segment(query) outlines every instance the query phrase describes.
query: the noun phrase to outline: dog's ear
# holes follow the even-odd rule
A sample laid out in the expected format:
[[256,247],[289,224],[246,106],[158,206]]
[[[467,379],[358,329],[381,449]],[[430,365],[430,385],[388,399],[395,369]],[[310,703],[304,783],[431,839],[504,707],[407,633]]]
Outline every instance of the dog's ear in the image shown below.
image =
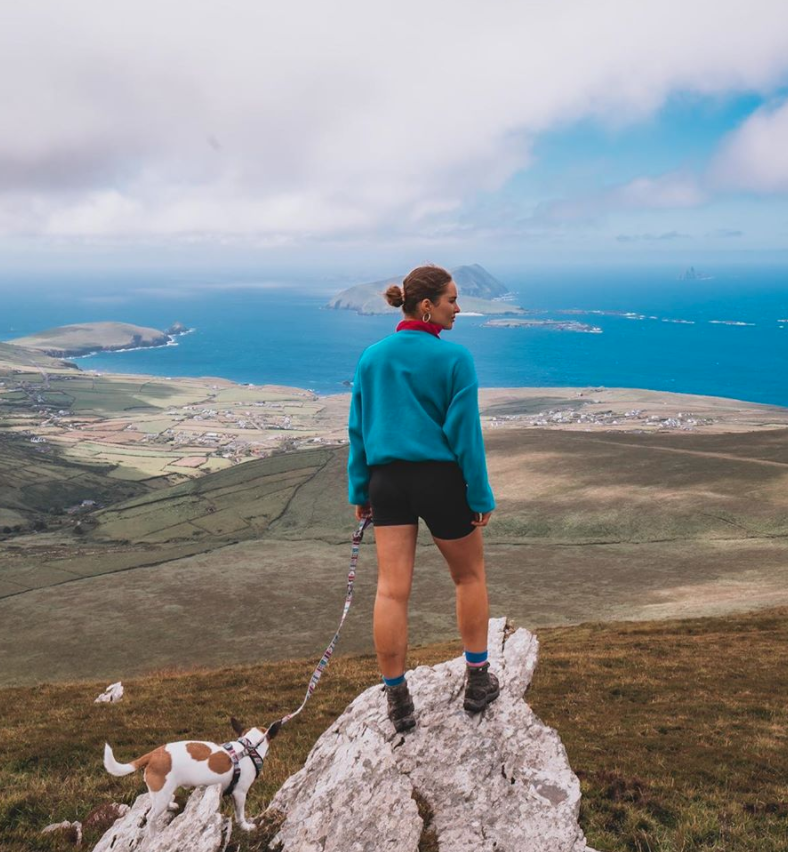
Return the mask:
[[234,731],[240,736],[241,736],[246,728],[237,718],[231,716],[230,723]]
[[281,720],[273,723],[268,729],[265,735],[269,741],[276,737],[279,732],[281,728]]

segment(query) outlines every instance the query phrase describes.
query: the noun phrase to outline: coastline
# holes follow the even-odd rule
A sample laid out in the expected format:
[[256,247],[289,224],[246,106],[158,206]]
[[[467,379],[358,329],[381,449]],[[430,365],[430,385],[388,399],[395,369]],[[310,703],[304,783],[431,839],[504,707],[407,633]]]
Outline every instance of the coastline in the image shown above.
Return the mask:
[[187,335],[196,331],[196,328],[190,328],[184,331],[175,333],[166,333],[169,340],[163,344],[154,344],[131,347],[118,347],[120,348],[106,347],[78,355],[69,355],[55,356],[70,360],[76,360],[106,353],[119,353],[150,350],[155,349],[164,349],[180,345],[175,338]]
[[[340,446],[347,443],[347,419],[351,393],[349,386],[333,394],[320,394],[308,388],[287,385],[240,383],[221,377],[165,377],[144,373],[114,373],[84,368],[55,370],[20,366],[21,374],[11,370],[0,376],[0,412],[4,398],[16,400],[13,408],[6,407],[7,433],[60,451],[66,459],[84,464],[103,463],[114,465],[113,477],[137,481],[160,477],[170,482],[191,478],[278,453],[323,446]],[[788,428],[788,408],[716,396],[598,386],[480,387],[479,404],[482,427],[486,435],[546,431],[648,434],[711,434],[756,432]]]
[[[445,338],[462,344],[473,353],[481,388],[560,387],[573,388],[602,384],[608,387],[635,388],[719,397],[762,404],[788,407],[788,386],[779,380],[779,368],[785,358],[780,347],[767,363],[758,358],[765,345],[777,346],[783,333],[777,324],[769,331],[704,321],[701,335],[692,331],[700,327],[694,319],[665,317],[659,322],[638,322],[623,314],[616,316],[597,316],[584,327],[570,325],[571,318],[525,327],[490,328],[485,317],[468,317],[460,335]],[[79,367],[109,373],[191,377],[220,374],[237,383],[260,385],[272,383],[304,388],[322,396],[340,395],[348,390],[360,352],[392,330],[386,322],[365,323],[363,318],[347,316],[340,323],[316,328],[311,347],[304,341],[290,341],[280,327],[252,337],[243,330],[228,349],[228,329],[212,327],[204,320],[198,333],[178,347],[155,347],[169,350],[167,355],[125,350],[120,357],[101,352],[80,358]]]

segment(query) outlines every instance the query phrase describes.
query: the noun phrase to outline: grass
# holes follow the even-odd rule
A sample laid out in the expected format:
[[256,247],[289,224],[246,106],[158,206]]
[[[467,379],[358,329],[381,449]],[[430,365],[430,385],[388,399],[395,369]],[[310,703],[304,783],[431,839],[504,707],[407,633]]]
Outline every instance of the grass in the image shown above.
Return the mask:
[[533,705],[542,718],[559,730],[583,789],[581,821],[592,846],[605,850],[709,850],[774,852],[785,849],[788,835],[788,609],[777,609],[755,615],[669,622],[596,626],[541,631],[542,661],[534,683]]
[[[788,828],[788,608],[744,615],[679,621],[597,624],[538,630],[541,647],[539,666],[527,699],[541,718],[559,731],[584,792],[580,820],[591,846],[607,852],[689,852],[694,849],[715,852],[784,852]],[[231,713],[251,723],[268,722],[300,703],[313,660],[175,674],[163,672],[126,682],[127,698],[118,705],[94,705],[93,699],[106,683],[85,682],[1,690],[0,699],[0,846],[5,852],[58,851],[74,848],[62,837],[38,833],[47,823],[84,818],[93,807],[112,801],[131,802],[144,789],[139,775],[118,779],[107,775],[101,766],[102,742],[111,741],[117,757],[125,761],[162,742],[193,736],[223,741],[231,735],[227,721]],[[304,714],[276,741],[262,777],[251,789],[248,813],[259,814],[281,783],[301,766],[315,741],[358,692],[379,680],[373,657],[336,657]],[[458,643],[413,648],[409,664],[433,663],[459,653]],[[230,847],[238,852],[264,852],[261,836],[237,838]],[[99,838],[96,833],[87,836],[88,847]],[[423,849],[435,848],[425,836]]]

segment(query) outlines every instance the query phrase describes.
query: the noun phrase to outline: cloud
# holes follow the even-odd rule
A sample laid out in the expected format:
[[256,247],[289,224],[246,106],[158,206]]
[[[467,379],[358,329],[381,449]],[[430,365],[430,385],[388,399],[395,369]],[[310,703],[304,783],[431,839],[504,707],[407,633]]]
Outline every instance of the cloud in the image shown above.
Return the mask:
[[574,223],[592,223],[609,213],[621,211],[654,210],[694,207],[705,202],[706,195],[697,178],[690,174],[674,172],[655,177],[640,177],[626,183],[597,192],[571,198],[539,203],[534,210],[534,221],[555,224]]
[[[654,177],[641,176],[627,183],[590,194],[540,203],[536,208],[535,219],[553,223],[594,222],[609,213],[625,211],[692,208],[737,191],[747,191],[758,194],[788,194],[788,101],[778,105],[771,105],[758,110],[720,143],[708,167],[702,173],[672,172]],[[720,228],[705,235],[710,237],[729,238],[743,236],[743,231]]]
[[709,176],[712,183],[721,189],[741,190],[764,194],[788,193],[788,99],[781,104],[765,106],[754,113],[723,142],[710,170]]
[[674,231],[657,234],[646,233],[640,234],[620,234],[615,238],[619,242],[658,241],[670,241],[678,239],[692,239],[691,235]]
[[611,201],[617,208],[632,209],[669,209],[699,206],[705,199],[705,193],[693,176],[679,173],[669,173],[656,178],[640,177],[615,190],[611,195]]
[[86,304],[93,305],[114,305],[125,304],[131,301],[130,296],[124,296],[110,295],[108,296],[94,296],[81,298],[80,301]]
[[726,228],[719,228],[705,234],[706,237],[727,239],[738,238],[744,236],[744,232],[742,230]]
[[[532,141],[543,131],[590,117],[616,125],[637,121],[655,112],[672,92],[772,91],[788,73],[788,16],[783,0],[731,0],[721,15],[718,2],[665,0],[540,3],[501,2],[490,6],[466,0],[325,3],[319,0],[290,4],[261,0],[235,0],[221,5],[197,2],[111,4],[97,0],[44,0],[16,6],[0,31],[0,98],[3,108],[0,142],[0,234],[215,239],[242,238],[272,245],[370,234],[391,237],[422,232],[430,223],[461,210],[465,199],[498,190],[511,176],[530,165]],[[609,201],[638,208],[697,204],[702,192],[682,175],[666,178],[644,178],[615,191]]]
[[248,292],[280,290],[287,290],[291,286],[287,281],[221,281],[198,283],[191,282],[187,285],[175,284],[166,287],[148,286],[134,288],[134,294],[151,298],[193,298],[202,296],[205,292]]

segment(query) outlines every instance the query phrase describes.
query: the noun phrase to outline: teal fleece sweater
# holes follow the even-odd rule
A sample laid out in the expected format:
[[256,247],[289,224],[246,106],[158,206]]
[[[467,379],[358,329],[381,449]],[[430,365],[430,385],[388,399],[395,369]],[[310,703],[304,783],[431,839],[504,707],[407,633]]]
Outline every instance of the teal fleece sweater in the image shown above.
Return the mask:
[[369,466],[383,464],[399,459],[415,461],[457,461],[462,471],[467,487],[467,501],[472,511],[484,513],[495,509],[495,502],[488,480],[478,405],[478,383],[471,353],[464,346],[441,339],[425,331],[410,328],[393,333],[364,350],[356,368],[349,417],[349,451],[348,468],[349,502],[358,506],[368,502]]

